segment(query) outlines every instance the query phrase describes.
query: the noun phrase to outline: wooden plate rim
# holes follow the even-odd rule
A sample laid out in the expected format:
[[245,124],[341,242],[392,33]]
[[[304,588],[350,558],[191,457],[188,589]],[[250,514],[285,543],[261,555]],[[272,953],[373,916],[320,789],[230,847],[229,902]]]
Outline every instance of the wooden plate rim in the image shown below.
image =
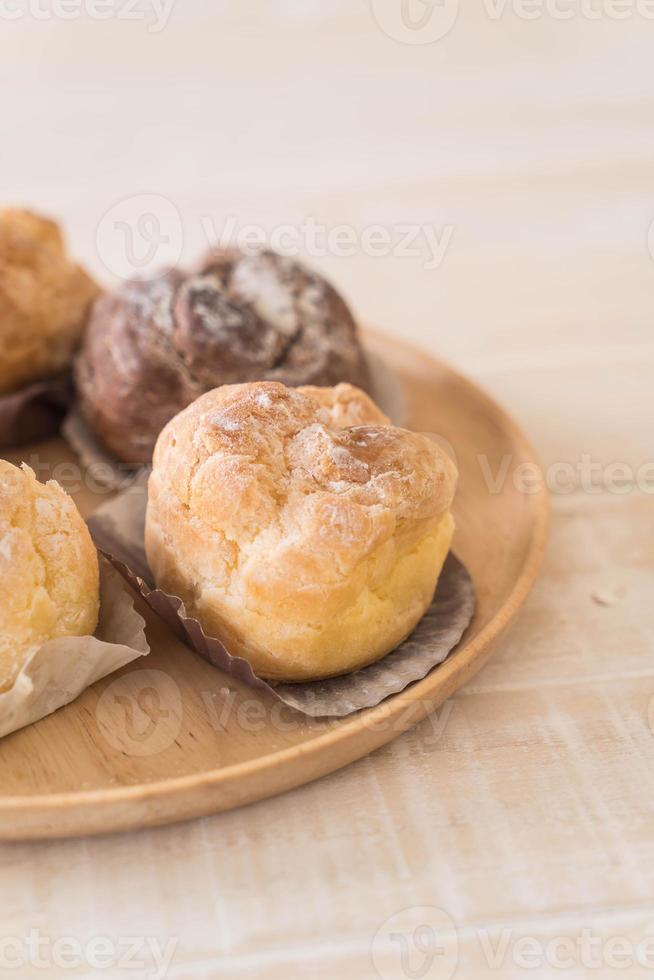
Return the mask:
[[[534,582],[544,556],[549,524],[549,495],[542,482],[538,492],[533,494],[534,524],[530,546],[521,571],[508,598],[477,636],[461,645],[454,654],[425,678],[376,706],[354,716],[352,720],[339,721],[338,728],[319,736],[302,746],[294,746],[245,762],[146,784],[61,793],[6,797],[0,800],[0,815],[40,812],[41,817],[53,816],[62,809],[103,805],[110,806],[132,802],[169,798],[195,789],[230,785],[244,778],[284,767],[298,757],[331,749],[355,735],[399,716],[408,705],[420,705],[406,725],[393,728],[389,737],[380,738],[379,745],[392,740],[417,723],[456,689],[451,683],[469,667],[479,669],[485,661],[481,654],[488,651],[524,602]],[[516,422],[484,389],[450,366],[445,360],[435,357],[416,345],[400,339],[386,331],[376,329],[367,332],[396,344],[428,361],[439,371],[443,368],[478,399],[483,399],[519,447],[524,460],[540,465],[533,447]],[[343,766],[337,764],[316,774],[316,778]],[[364,739],[361,757],[373,750]],[[446,693],[441,700],[433,696],[443,689]]]

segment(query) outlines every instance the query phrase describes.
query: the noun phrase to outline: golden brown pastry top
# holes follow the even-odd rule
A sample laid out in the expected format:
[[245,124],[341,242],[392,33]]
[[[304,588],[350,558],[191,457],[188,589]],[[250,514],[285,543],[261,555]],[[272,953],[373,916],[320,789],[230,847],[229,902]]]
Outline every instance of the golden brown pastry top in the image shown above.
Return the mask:
[[331,389],[302,388],[290,389],[278,383],[265,382],[222,387],[201,397],[163,430],[155,451],[153,484],[169,497],[169,504],[235,542],[243,558],[252,544],[263,559],[269,546],[327,561],[351,567],[394,531],[397,522],[429,519],[446,511],[452,502],[457,476],[453,463],[429,437],[392,426],[367,395],[347,383]]
[[97,291],[97,287],[81,268],[68,260],[59,228],[55,223],[26,211],[6,209],[0,211],[0,395],[15,390],[32,381],[56,374],[67,367],[80,340],[89,306]]
[[150,481],[145,537],[148,560],[160,587],[183,599],[188,612],[200,620],[208,634],[220,637],[232,652],[247,658],[261,676],[288,681],[309,680],[343,673],[377,660],[409,635],[429,604],[454,530],[450,509],[457,477],[455,466],[430,437],[394,427],[363,391],[345,383],[332,388],[288,388],[274,381],[222,387],[205,395],[171,421],[158,439]]
[[97,623],[99,603],[99,575],[97,553],[87,528],[72,498],[54,481],[41,485],[27,465],[20,469],[0,459],[0,633],[0,691],[9,687],[30,651],[59,636],[93,634]]

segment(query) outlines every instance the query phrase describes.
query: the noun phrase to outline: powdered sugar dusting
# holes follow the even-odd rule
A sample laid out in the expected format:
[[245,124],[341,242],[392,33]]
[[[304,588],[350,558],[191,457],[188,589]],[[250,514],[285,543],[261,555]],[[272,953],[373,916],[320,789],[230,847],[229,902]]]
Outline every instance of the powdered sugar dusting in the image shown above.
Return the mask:
[[218,414],[210,417],[210,423],[225,431],[232,432],[238,431],[240,427],[240,424],[238,420],[231,419],[222,414]]
[[0,557],[6,560],[10,560],[12,555],[12,532],[6,532],[0,540]]
[[281,281],[275,268],[258,258],[250,260],[246,259],[235,265],[230,287],[244,300],[249,303],[259,317],[271,324],[282,334],[292,337],[298,329],[299,324],[291,290]]

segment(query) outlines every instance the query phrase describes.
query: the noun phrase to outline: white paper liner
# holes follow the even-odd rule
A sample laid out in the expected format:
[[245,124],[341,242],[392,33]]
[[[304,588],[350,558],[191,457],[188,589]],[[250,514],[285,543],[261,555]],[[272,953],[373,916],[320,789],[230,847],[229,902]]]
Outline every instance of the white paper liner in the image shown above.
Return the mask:
[[145,622],[135,609],[132,598],[124,588],[122,579],[106,559],[100,556],[100,613],[98,626],[94,636],[66,637],[49,641],[33,653],[23,667],[11,689],[0,694],[0,738],[39,720],[74,700],[90,685],[134,660],[148,654],[150,649],[144,632]]

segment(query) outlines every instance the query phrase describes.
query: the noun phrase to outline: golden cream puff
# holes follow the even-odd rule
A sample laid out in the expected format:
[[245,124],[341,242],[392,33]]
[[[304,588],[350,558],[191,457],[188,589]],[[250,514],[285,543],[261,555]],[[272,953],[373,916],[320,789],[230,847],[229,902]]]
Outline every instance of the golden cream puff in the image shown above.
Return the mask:
[[146,552],[158,586],[184,600],[188,614],[200,620],[207,634],[220,638],[232,653],[246,658],[260,676],[276,681],[307,681],[349,672],[378,660],[404,640],[429,607],[455,528],[450,509],[458,476],[454,464],[429,437],[394,427],[364,392],[352,386],[287,388],[281,383],[261,382],[224,386],[202,396],[165,426],[155,448],[146,523]]
[[30,654],[51,639],[93,634],[97,625],[99,609],[99,572],[97,554],[88,530],[74,502],[56,482],[39,483],[29,466],[18,468],[0,459],[0,634],[0,692],[9,689]]

